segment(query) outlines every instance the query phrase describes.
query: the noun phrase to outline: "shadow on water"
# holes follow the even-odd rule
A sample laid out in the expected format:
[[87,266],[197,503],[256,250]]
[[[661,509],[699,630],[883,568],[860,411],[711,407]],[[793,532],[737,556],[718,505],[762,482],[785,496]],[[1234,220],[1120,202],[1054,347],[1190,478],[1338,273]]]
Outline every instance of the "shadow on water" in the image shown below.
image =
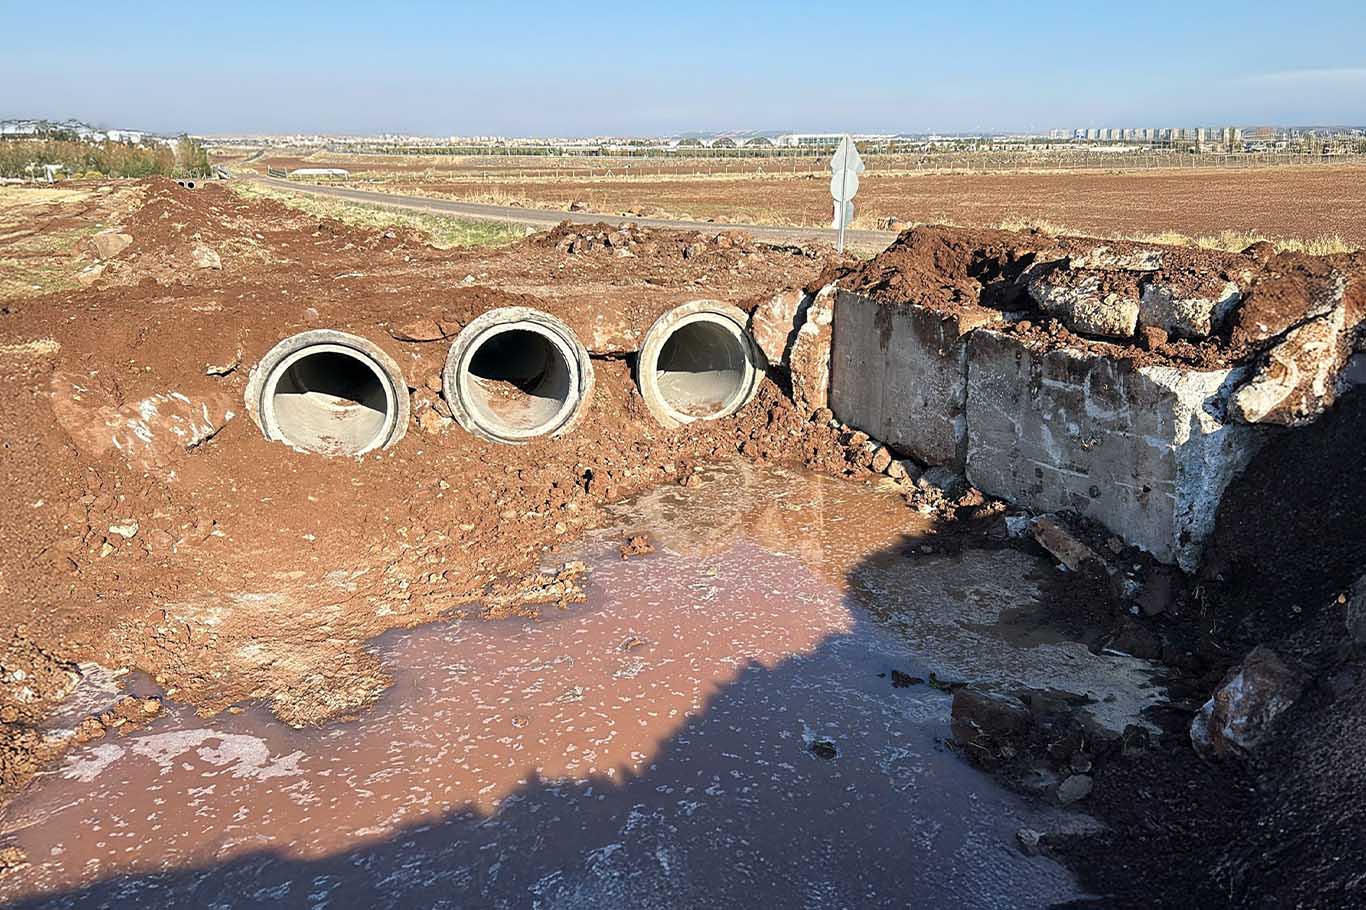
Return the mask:
[[[88,844],[112,854],[108,842],[130,825],[123,869],[75,863],[81,887],[31,877],[22,896],[0,889],[18,907],[844,907],[1015,908],[1089,905],[1071,875],[1048,858],[1023,856],[1014,842],[1017,829],[1075,827],[1079,817],[1011,795],[971,768],[946,744],[949,695],[928,686],[892,687],[890,669],[922,677],[1029,676],[1031,659],[1047,670],[1061,658],[1040,655],[1055,643],[1022,648],[972,628],[1038,594],[1027,578],[1039,566],[1015,551],[921,555],[930,533],[909,524],[904,507],[872,552],[852,521],[874,521],[857,495],[846,526],[809,528],[832,517],[786,506],[759,490],[754,511],[662,538],[660,555],[623,562],[604,552],[606,537],[589,544],[595,579],[589,603],[536,624],[523,621],[431,627],[389,636],[378,644],[392,663],[417,665],[370,713],[397,713],[393,725],[365,735],[366,718],[313,731],[292,731],[256,712],[213,719],[209,743],[269,724],[270,760],[281,776],[246,775],[219,760],[206,773],[191,749],[163,761],[159,773],[121,781],[127,805],[63,795],[44,818],[68,825],[45,839],[62,851]],[[600,693],[606,700],[564,722],[565,695],[538,688],[565,663],[548,659],[562,642],[576,650],[575,671],[645,688]],[[444,792],[464,799],[426,799],[458,774],[446,748],[466,737],[455,716],[492,729],[473,752],[496,763],[507,786],[490,796],[471,782]],[[590,768],[563,767],[562,745],[590,715],[611,727],[641,726],[650,744],[648,754],[609,744]],[[156,781],[192,767],[195,801],[179,808],[177,824],[198,836],[195,852],[157,852],[170,816],[146,809],[169,795]],[[334,844],[336,821],[380,786],[392,792],[395,824],[351,831]],[[676,580],[623,607],[623,622],[599,602],[621,586],[663,576]],[[534,636],[534,660],[481,677],[480,655],[509,653]],[[366,771],[366,778],[315,767],[320,743]],[[670,492],[653,513],[626,516],[640,528],[690,501]],[[444,687],[460,714],[424,709],[421,700]],[[383,759],[364,764],[378,734],[398,744]],[[756,542],[786,532],[778,555]],[[638,636],[643,645],[621,654],[621,634]],[[679,692],[695,684],[700,697],[688,707]],[[287,803],[291,808],[276,830],[271,812]],[[586,653],[614,652],[600,669]],[[175,723],[207,725],[178,709]],[[499,685],[512,697],[484,705]],[[314,791],[294,789],[310,775]],[[607,616],[600,635],[590,623]]]

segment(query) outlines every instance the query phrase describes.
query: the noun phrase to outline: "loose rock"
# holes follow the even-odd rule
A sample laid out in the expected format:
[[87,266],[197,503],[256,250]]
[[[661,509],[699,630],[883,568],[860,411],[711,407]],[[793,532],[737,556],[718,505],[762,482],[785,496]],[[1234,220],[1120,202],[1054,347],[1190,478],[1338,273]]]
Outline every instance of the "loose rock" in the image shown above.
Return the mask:
[[1247,655],[1241,665],[1230,672],[1191,724],[1190,735],[1196,751],[1206,758],[1224,757],[1245,758],[1266,739],[1276,719],[1293,705],[1303,690],[1306,681],[1302,675],[1287,666],[1274,651],[1259,645]]
[[222,270],[222,262],[218,253],[209,247],[202,245],[196,245],[192,251],[192,259],[196,268]]
[[1134,335],[1137,327],[1140,307],[1140,293],[1136,281],[1127,273],[1074,270],[1055,268],[1041,271],[1028,285],[1029,294],[1042,309],[1063,321],[1070,329],[1083,334],[1126,339]]
[[1073,774],[1068,777],[1059,785],[1057,793],[1059,801],[1065,805],[1077,802],[1089,796],[1093,786],[1093,781],[1090,776],[1083,774]]
[[1042,515],[1032,520],[1030,530],[1035,540],[1055,557],[1064,567],[1073,572],[1079,571],[1087,564],[1104,565],[1104,561],[1095,551],[1080,540],[1053,515]]
[[1018,754],[1018,741],[1029,732],[1031,721],[1030,709],[1016,697],[975,685],[960,688],[955,691],[951,711],[951,728],[954,739],[964,747],[964,752],[971,761],[989,768]]
[[758,306],[750,316],[749,332],[772,365],[786,365],[789,350],[806,319],[806,315],[813,298],[800,289],[789,289],[780,292]]
[[95,255],[102,260],[112,259],[133,243],[133,237],[114,228],[96,233],[90,240],[91,247]]

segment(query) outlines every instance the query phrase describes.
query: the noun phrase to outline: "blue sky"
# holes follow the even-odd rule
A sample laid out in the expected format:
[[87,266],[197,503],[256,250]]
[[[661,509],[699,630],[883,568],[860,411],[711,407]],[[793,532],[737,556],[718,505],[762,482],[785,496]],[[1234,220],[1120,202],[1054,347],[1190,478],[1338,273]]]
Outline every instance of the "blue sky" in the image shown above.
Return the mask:
[[1366,2],[1304,2],[998,2],[731,3],[691,0],[685,3],[261,3],[187,4],[64,4],[45,28],[41,5],[0,0],[0,22],[34,22],[0,39],[0,116],[72,116],[105,125],[199,132],[392,132],[525,135],[659,134],[696,130],[763,129],[906,131],[1162,125],[1366,123]]

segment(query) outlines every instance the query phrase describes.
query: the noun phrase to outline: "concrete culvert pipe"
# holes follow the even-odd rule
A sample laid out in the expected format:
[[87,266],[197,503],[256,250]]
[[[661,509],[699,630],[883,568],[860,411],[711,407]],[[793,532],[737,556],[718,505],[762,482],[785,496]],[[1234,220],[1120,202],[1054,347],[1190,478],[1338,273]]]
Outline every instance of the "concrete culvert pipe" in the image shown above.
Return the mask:
[[593,390],[594,374],[588,352],[565,323],[550,315],[530,308],[510,307],[487,311],[464,327],[451,345],[443,374],[443,391],[455,419],[468,431],[496,443],[519,444],[541,436],[559,437],[571,431],[582,416]]
[[398,364],[369,340],[342,332],[326,329],[305,331],[285,339],[269,351],[253,369],[246,388],[246,409],[268,439],[283,442],[297,449],[325,455],[359,455],[394,444],[406,433],[410,410],[408,389]]
[[768,366],[762,352],[746,331],[748,318],[738,307],[718,301],[702,300],[686,303],[660,316],[646,333],[637,361],[637,385],[648,409],[661,425],[672,428],[699,419],[717,419],[731,415],[754,398]]

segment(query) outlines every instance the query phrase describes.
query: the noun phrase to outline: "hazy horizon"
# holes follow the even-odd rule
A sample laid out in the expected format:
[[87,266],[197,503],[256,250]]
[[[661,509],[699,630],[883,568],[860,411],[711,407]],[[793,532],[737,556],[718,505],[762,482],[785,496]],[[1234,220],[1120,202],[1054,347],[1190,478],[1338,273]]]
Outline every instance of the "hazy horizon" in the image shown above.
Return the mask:
[[523,3],[515,9],[420,3],[382,10],[349,2],[290,9],[249,2],[209,15],[186,16],[183,7],[153,3],[131,18],[91,9],[56,39],[36,30],[14,34],[0,70],[0,118],[73,117],[98,125],[201,134],[374,134],[544,136],[643,136],[781,130],[887,133],[1037,132],[1056,128],[1211,124],[1350,125],[1366,123],[1366,70],[1359,50],[1366,11],[1345,2],[1307,4],[1293,11],[1263,3],[1149,3],[1140,10],[1076,9],[1064,2],[984,3],[966,15],[962,7],[917,9],[875,1],[853,10],[808,3],[753,3],[742,9],[705,0],[680,13],[649,7],[595,17],[557,6]]

